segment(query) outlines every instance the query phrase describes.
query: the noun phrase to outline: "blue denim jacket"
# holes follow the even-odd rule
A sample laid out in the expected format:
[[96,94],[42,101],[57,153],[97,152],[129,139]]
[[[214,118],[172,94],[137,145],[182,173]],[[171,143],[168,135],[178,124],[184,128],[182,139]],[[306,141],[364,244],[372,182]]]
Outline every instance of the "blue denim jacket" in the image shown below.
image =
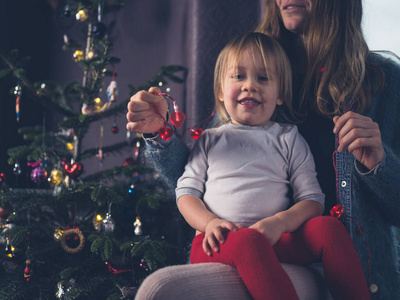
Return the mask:
[[381,61],[385,76],[385,85],[383,91],[373,97],[371,108],[366,115],[379,124],[385,155],[383,161],[374,169],[368,172],[364,171],[362,165],[355,160],[354,156],[350,155],[345,151],[336,154],[337,181],[340,200],[348,217],[344,216],[342,220],[351,235],[363,265],[366,276],[370,281],[372,294],[372,299],[400,299],[399,251],[400,203],[400,98],[400,66],[392,61],[384,62],[383,57],[377,56],[370,59]]
[[[336,161],[337,181],[340,201],[345,209],[345,214],[339,219],[344,223],[352,238],[361,260],[367,280],[369,280],[371,285],[372,299],[400,299],[400,284],[398,244],[400,232],[400,172],[400,66],[392,61],[385,61],[381,56],[375,55],[370,59],[382,62],[382,67],[385,74],[385,87],[380,93],[372,98],[371,110],[366,114],[379,124],[385,153],[385,157],[378,167],[368,172],[364,171],[361,164],[357,163],[354,157],[345,151],[336,154]],[[147,147],[146,155],[164,178],[171,189],[175,189],[177,180],[183,172],[190,150],[175,136],[166,142],[159,138],[146,141]]]

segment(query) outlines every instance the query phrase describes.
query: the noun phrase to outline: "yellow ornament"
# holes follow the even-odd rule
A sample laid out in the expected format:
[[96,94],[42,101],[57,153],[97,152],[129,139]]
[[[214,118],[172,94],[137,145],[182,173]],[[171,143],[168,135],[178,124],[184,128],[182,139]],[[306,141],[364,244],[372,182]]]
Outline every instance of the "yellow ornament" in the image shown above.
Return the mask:
[[58,185],[62,183],[64,179],[64,175],[62,171],[56,169],[52,171],[48,180],[49,180],[50,185],[53,187]]
[[74,61],[77,62],[83,60],[84,56],[82,51],[80,50],[76,50],[73,55]]
[[95,104],[95,109],[98,110],[100,110],[101,109],[103,105],[102,106],[102,102],[100,98],[95,98],[94,101],[96,105]]
[[103,217],[99,214],[95,215],[94,215],[92,222],[93,222],[93,225],[96,231],[99,232],[101,231],[103,223]]
[[64,232],[64,230],[60,229],[55,229],[53,236],[54,240],[58,242],[59,242]]
[[65,146],[69,151],[71,154],[74,154],[74,145],[71,143],[66,143]]
[[89,16],[88,11],[87,9],[81,9],[81,11],[80,9],[76,15],[76,19],[79,21],[83,22],[87,20]]

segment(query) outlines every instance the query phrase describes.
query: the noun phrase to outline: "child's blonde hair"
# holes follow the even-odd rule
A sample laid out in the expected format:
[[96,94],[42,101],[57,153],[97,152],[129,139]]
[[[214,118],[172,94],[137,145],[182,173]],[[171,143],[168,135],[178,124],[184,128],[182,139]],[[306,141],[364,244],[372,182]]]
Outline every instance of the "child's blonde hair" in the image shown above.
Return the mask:
[[295,121],[292,108],[292,73],[289,61],[284,51],[277,41],[267,35],[257,32],[250,32],[239,36],[234,39],[228,44],[224,48],[219,55],[216,63],[214,75],[214,94],[216,102],[216,111],[219,116],[220,121],[225,122],[230,120],[229,114],[226,110],[223,102],[218,100],[223,93],[223,86],[228,66],[232,58],[236,65],[240,57],[245,51],[249,51],[254,58],[256,53],[260,53],[263,61],[261,68],[265,69],[267,77],[269,77],[268,71],[274,70],[278,79],[279,99],[283,100],[283,105],[277,106],[272,120],[280,122],[287,122],[291,123]]

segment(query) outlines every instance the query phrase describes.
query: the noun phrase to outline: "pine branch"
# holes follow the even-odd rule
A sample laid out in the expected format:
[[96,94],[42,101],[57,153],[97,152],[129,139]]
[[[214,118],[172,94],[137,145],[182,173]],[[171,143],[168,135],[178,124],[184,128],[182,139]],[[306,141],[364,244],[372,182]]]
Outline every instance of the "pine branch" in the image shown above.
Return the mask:
[[117,175],[121,175],[127,177],[132,177],[132,174],[136,173],[141,174],[150,174],[154,173],[154,170],[148,167],[141,165],[135,165],[133,166],[119,166],[103,171],[87,176],[83,179],[87,182],[96,182],[102,179],[107,179]]
[[[115,152],[121,152],[123,148],[129,146],[128,142],[126,141],[118,143],[108,146],[103,146],[102,149],[103,155],[108,153]],[[95,148],[93,148],[85,150],[81,155],[81,160],[82,160],[93,157],[94,156],[98,153],[99,148],[97,147]]]

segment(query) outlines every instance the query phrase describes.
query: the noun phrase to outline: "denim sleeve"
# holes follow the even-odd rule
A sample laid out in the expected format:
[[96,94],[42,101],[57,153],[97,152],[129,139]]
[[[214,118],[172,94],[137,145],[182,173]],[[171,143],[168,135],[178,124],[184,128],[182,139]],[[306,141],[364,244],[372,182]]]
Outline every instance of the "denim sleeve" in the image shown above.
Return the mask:
[[145,152],[145,156],[147,160],[162,177],[172,192],[175,192],[177,181],[182,174],[190,152],[187,146],[180,139],[173,135],[170,140],[161,147],[150,147],[147,144],[147,148]]
[[369,188],[374,197],[370,197],[371,201],[376,201],[375,206],[378,210],[380,210],[387,220],[394,225],[400,226],[400,172],[400,158],[389,148],[384,146],[385,154],[385,158],[374,172],[366,174],[355,172],[358,179],[365,184],[362,185]]

